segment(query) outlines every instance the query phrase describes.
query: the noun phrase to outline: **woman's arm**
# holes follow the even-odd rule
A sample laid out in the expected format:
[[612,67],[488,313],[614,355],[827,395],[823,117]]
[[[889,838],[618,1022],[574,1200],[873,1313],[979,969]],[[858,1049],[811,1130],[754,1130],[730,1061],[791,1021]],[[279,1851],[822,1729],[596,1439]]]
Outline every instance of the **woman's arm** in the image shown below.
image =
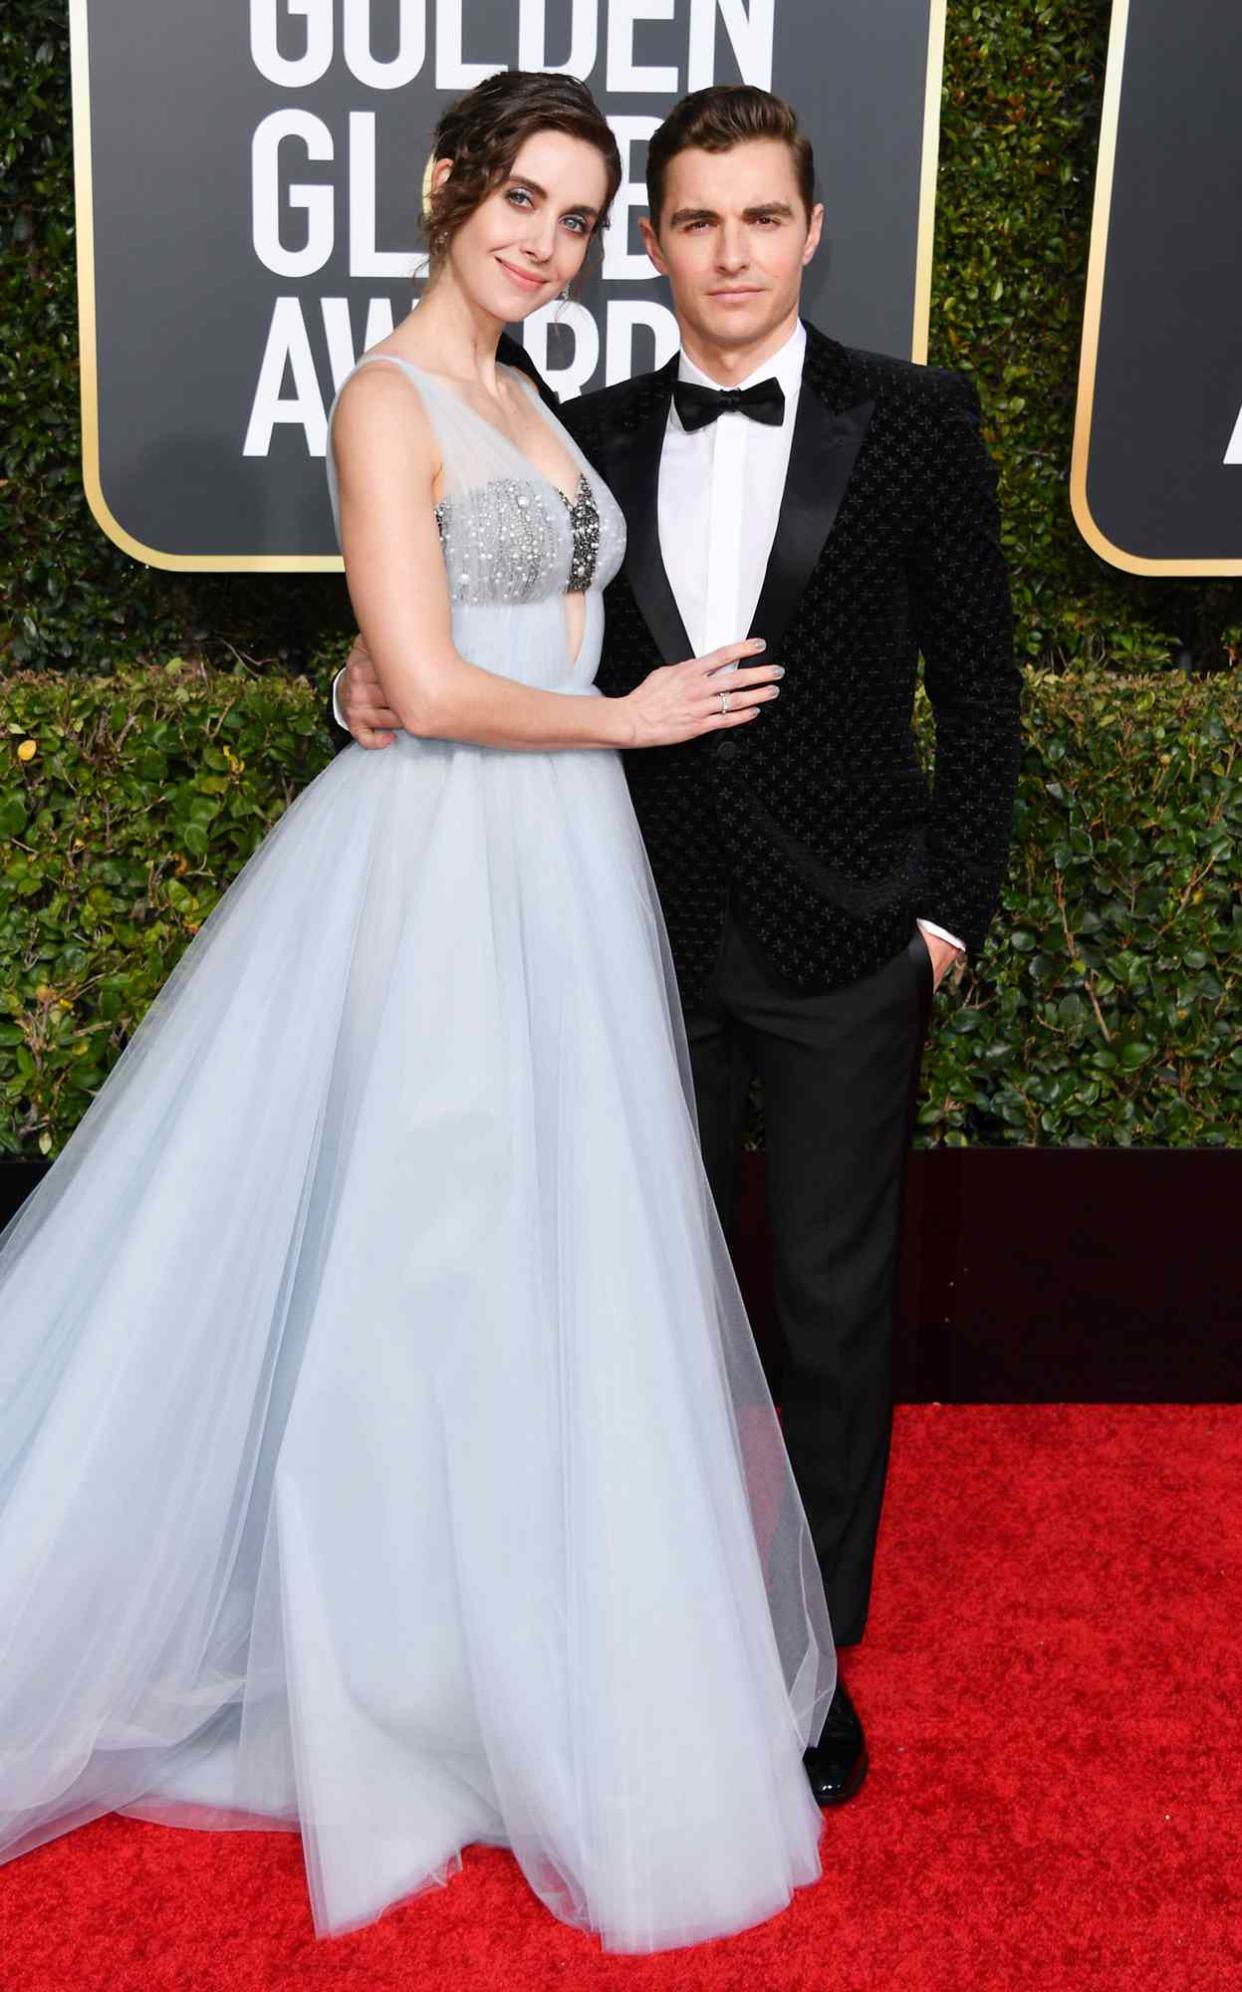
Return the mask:
[[513,748],[616,747],[663,744],[750,720],[776,691],[778,668],[769,664],[732,673],[726,684],[734,710],[722,715],[709,675],[724,663],[755,655],[761,644],[743,643],[654,673],[627,699],[595,699],[531,688],[470,663],[457,652],[452,639],[450,599],[434,511],[434,487],[441,463],[434,433],[413,385],[397,371],[373,366],[353,377],[341,394],[331,430],[339,488],[341,542],[351,600],[387,703],[407,732],[426,737]]

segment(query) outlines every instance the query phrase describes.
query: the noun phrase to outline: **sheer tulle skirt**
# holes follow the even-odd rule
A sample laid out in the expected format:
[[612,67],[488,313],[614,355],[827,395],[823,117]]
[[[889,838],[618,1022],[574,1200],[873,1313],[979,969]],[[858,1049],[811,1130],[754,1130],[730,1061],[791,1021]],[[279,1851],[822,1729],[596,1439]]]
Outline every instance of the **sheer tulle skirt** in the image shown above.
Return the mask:
[[450,1871],[468,1841],[508,1844],[548,1907],[624,1950],[686,1943],[760,1920],[816,1875],[819,1822],[799,1761],[833,1687],[833,1649],[806,1527],[701,1172],[662,928],[620,770],[606,753],[523,756],[401,738],[382,755],[346,751],[293,806],[193,943],[57,1166],[7,1233],[0,1254],[0,1854],[11,1856],[108,1809],[199,1825],[286,1825],[302,1831],[316,1929],[344,1931]]

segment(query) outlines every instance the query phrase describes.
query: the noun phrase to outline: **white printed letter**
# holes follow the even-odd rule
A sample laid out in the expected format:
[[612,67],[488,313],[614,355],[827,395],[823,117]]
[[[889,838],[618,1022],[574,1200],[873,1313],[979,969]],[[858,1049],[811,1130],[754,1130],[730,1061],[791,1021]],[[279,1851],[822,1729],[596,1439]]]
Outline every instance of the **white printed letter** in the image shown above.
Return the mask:
[[331,161],[335,153],[331,133],[321,119],[306,111],[289,109],[271,113],[257,126],[252,143],[252,229],[255,252],[268,269],[284,277],[304,277],[322,268],[332,252],[334,233],[334,189],[326,184],[293,183],[286,189],[289,207],[303,209],[307,215],[306,242],[298,249],[285,245],[280,238],[280,146],[285,139],[300,140],[310,161]]
[[422,262],[413,250],[379,251],[376,246],[377,181],[376,176],[376,117],[373,111],[350,112],[349,136],[350,273],[352,277],[383,278],[409,278],[422,272]]
[[772,82],[774,25],[774,0],[691,0],[687,91],[693,91],[710,86],[715,80],[715,44],[717,12],[727,33],[742,82],[770,91]]
[[[246,457],[267,457],[276,423],[301,425],[310,457],[323,457],[326,449],[326,415],[299,299],[290,296],[277,298],[243,448]],[[280,397],[287,364],[292,370],[294,393],[288,400]]]
[[566,61],[553,65],[547,60],[546,35],[546,0],[520,0],[518,67],[524,70],[571,75],[586,78],[594,66],[597,49],[597,0],[572,0],[570,47]]
[[466,90],[508,66],[504,63],[475,63],[462,60],[462,0],[437,0],[436,21],[436,87],[440,89]]
[[630,213],[633,208],[646,209],[645,181],[633,177],[631,165],[632,146],[648,140],[661,121],[654,116],[611,116],[608,121],[616,139],[622,162],[623,177],[612,209],[609,228],[604,235],[603,275],[607,281],[642,281],[651,279],[655,273],[645,251],[632,252],[629,247]]
[[[334,390],[338,391],[359,357],[355,350],[349,298],[343,297],[323,297],[320,302]],[[362,349],[364,353],[381,340],[390,336],[394,328],[394,318],[391,300],[386,295],[369,299]]]
[[607,48],[607,87],[608,91],[676,93],[678,89],[678,72],[675,66],[638,65],[634,60],[634,28],[638,20],[673,20],[676,0],[611,0],[608,17]]
[[[333,54],[332,0],[284,0],[283,10],[277,0],[250,0],[251,55],[255,66],[267,80],[284,88],[304,87],[319,80],[329,67]],[[307,22],[304,53],[293,57],[282,55],[278,46],[278,16],[281,11],[287,16],[304,16]]]
[[[536,367],[547,383],[561,398],[572,398],[582,391],[598,364],[600,342],[595,320],[585,307],[575,303],[551,303],[530,314],[522,324],[523,342]],[[550,366],[548,360],[548,332],[550,324],[565,328],[572,333],[574,346],[573,357],[565,367]]]
[[420,72],[426,54],[425,0],[399,0],[398,49],[394,57],[382,60],[374,58],[371,48],[371,20],[374,0],[344,0],[343,41],[346,63],[351,73],[359,82],[376,89],[395,89],[409,84]]
[[[635,372],[633,342],[635,329],[641,325],[654,333],[654,358],[649,364],[657,369],[666,363],[678,349],[680,338],[675,316],[666,306],[653,302],[612,300],[607,305],[605,384],[629,380]],[[648,364],[644,355],[642,371],[648,371]]]
[[1235,426],[1223,460],[1225,465],[1242,465],[1242,408],[1240,408]]

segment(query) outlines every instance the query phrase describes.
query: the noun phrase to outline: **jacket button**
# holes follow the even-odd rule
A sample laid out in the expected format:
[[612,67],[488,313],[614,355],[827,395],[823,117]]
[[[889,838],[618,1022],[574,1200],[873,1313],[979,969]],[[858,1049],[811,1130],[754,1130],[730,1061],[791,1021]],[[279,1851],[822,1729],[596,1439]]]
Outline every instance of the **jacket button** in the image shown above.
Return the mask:
[[718,760],[727,762],[736,757],[738,750],[736,742],[726,739],[719,744],[716,751]]

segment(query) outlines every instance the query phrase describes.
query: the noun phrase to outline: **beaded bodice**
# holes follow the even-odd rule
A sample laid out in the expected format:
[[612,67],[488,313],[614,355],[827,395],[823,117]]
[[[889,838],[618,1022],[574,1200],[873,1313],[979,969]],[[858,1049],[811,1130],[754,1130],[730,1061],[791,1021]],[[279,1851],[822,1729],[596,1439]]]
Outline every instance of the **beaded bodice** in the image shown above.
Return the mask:
[[[366,355],[359,365],[387,364],[400,368],[417,389],[440,446],[443,494],[435,510],[452,603],[464,607],[537,603],[567,592],[600,592],[617,573],[625,549],[625,523],[618,504],[522,373],[515,376],[579,472],[573,498],[541,472],[509,438],[438,377],[392,355]],[[338,509],[334,462],[329,451],[328,473],[335,514]]]
[[[605,531],[591,480],[582,472],[572,503],[560,488],[539,477],[503,476],[440,501],[435,510],[453,600],[536,600],[546,595],[549,566],[559,572],[564,564],[563,517],[569,524],[569,559],[562,592],[584,592],[594,583]],[[613,548],[604,541],[606,558]]]

